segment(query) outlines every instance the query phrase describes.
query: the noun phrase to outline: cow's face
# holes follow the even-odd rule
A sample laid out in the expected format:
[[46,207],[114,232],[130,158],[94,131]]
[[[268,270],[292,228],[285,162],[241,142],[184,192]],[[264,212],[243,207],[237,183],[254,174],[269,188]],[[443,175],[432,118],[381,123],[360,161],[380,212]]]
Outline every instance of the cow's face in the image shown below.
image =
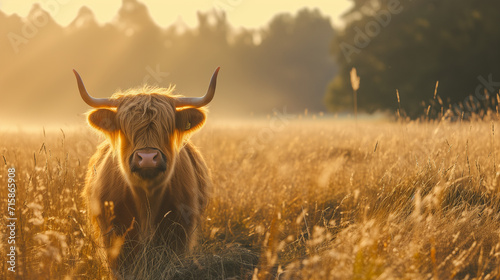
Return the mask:
[[212,99],[215,93],[217,77],[220,68],[217,68],[212,76],[207,93],[202,97],[191,97],[173,96],[170,89],[165,90],[161,89],[157,91],[146,88],[143,93],[132,92],[121,94],[116,94],[111,98],[94,98],[87,91],[79,74],[74,70],[80,94],[83,100],[89,105],[97,109],[90,112],[88,116],[88,121],[91,126],[106,134],[119,158],[119,165],[125,178],[131,185],[146,188],[157,185],[169,179],[173,172],[177,153],[182,148],[183,140],[187,135],[200,128],[205,122],[205,112],[204,108]]
[[88,116],[89,125],[105,133],[113,144],[120,160],[120,167],[124,176],[131,185],[146,188],[157,185],[170,179],[174,169],[177,153],[182,147],[184,138],[189,134],[200,128],[205,123],[205,112],[203,108],[186,108],[176,109],[175,97],[162,94],[137,94],[133,95],[126,95],[119,98],[120,103],[116,110],[106,109],[95,109]]

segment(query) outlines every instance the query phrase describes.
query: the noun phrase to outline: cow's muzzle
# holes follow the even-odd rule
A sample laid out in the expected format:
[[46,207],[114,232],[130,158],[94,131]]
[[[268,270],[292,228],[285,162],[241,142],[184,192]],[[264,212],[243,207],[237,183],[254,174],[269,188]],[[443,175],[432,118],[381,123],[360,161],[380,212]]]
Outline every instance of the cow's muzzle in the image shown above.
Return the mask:
[[151,179],[157,176],[161,173],[166,171],[166,158],[164,154],[159,150],[155,148],[145,148],[134,151],[130,158],[130,167],[132,172],[137,174],[144,179]]

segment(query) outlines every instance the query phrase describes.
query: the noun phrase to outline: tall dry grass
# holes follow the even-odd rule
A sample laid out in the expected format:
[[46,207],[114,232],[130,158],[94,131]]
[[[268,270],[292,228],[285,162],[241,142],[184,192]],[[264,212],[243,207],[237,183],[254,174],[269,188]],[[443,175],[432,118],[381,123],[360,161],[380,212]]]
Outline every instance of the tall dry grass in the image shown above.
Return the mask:
[[[267,121],[231,123],[210,123],[192,139],[200,148],[212,172],[214,187],[201,230],[200,243],[193,255],[165,259],[162,246],[149,247],[133,271],[141,278],[162,279],[393,279],[500,279],[500,167],[497,153],[499,142],[498,124],[494,121],[428,122],[379,122],[359,121],[356,127],[354,123],[324,119],[308,120],[284,120],[272,117]],[[7,163],[0,159],[0,210],[6,216],[6,169],[15,165],[18,179],[17,204],[18,227],[16,235],[18,250],[17,276],[22,279],[107,279],[112,277],[92,238],[80,195],[88,158],[94,151],[99,139],[85,128],[72,131],[21,133],[3,133],[0,139],[0,150]],[[0,252],[3,260],[7,254],[6,230],[2,225]],[[0,263],[1,275],[9,276],[6,261]]]

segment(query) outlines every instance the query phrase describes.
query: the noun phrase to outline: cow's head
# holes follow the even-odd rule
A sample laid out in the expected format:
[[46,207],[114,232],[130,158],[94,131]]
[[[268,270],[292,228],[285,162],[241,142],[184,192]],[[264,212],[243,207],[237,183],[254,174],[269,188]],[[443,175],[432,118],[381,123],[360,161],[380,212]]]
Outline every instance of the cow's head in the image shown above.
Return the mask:
[[206,118],[206,111],[204,107],[211,101],[215,93],[216,83],[219,68],[217,68],[212,77],[208,91],[203,97],[195,98],[180,97],[171,94],[171,89],[146,89],[142,91],[115,94],[110,98],[95,98],[89,95],[79,74],[75,72],[81,97],[89,105],[96,108],[88,113],[88,122],[94,128],[104,133],[112,144],[120,160],[120,167],[124,176],[131,185],[147,188],[168,180],[172,175],[177,153],[182,147],[184,140],[188,135],[202,127]]

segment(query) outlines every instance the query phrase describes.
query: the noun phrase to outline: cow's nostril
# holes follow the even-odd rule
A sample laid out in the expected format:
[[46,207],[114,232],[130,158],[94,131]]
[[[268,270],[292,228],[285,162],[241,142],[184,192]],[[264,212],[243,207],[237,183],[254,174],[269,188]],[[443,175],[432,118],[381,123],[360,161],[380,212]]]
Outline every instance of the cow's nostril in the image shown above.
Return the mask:
[[166,171],[166,166],[165,157],[162,152],[155,149],[146,148],[146,149],[135,150],[131,159],[131,171],[136,173],[143,178],[151,178],[155,177],[162,172]]
[[139,166],[143,168],[152,168],[157,167],[157,162],[155,159],[157,155],[157,152],[153,153],[143,152],[145,153],[138,153],[138,155],[143,159],[139,161]]

